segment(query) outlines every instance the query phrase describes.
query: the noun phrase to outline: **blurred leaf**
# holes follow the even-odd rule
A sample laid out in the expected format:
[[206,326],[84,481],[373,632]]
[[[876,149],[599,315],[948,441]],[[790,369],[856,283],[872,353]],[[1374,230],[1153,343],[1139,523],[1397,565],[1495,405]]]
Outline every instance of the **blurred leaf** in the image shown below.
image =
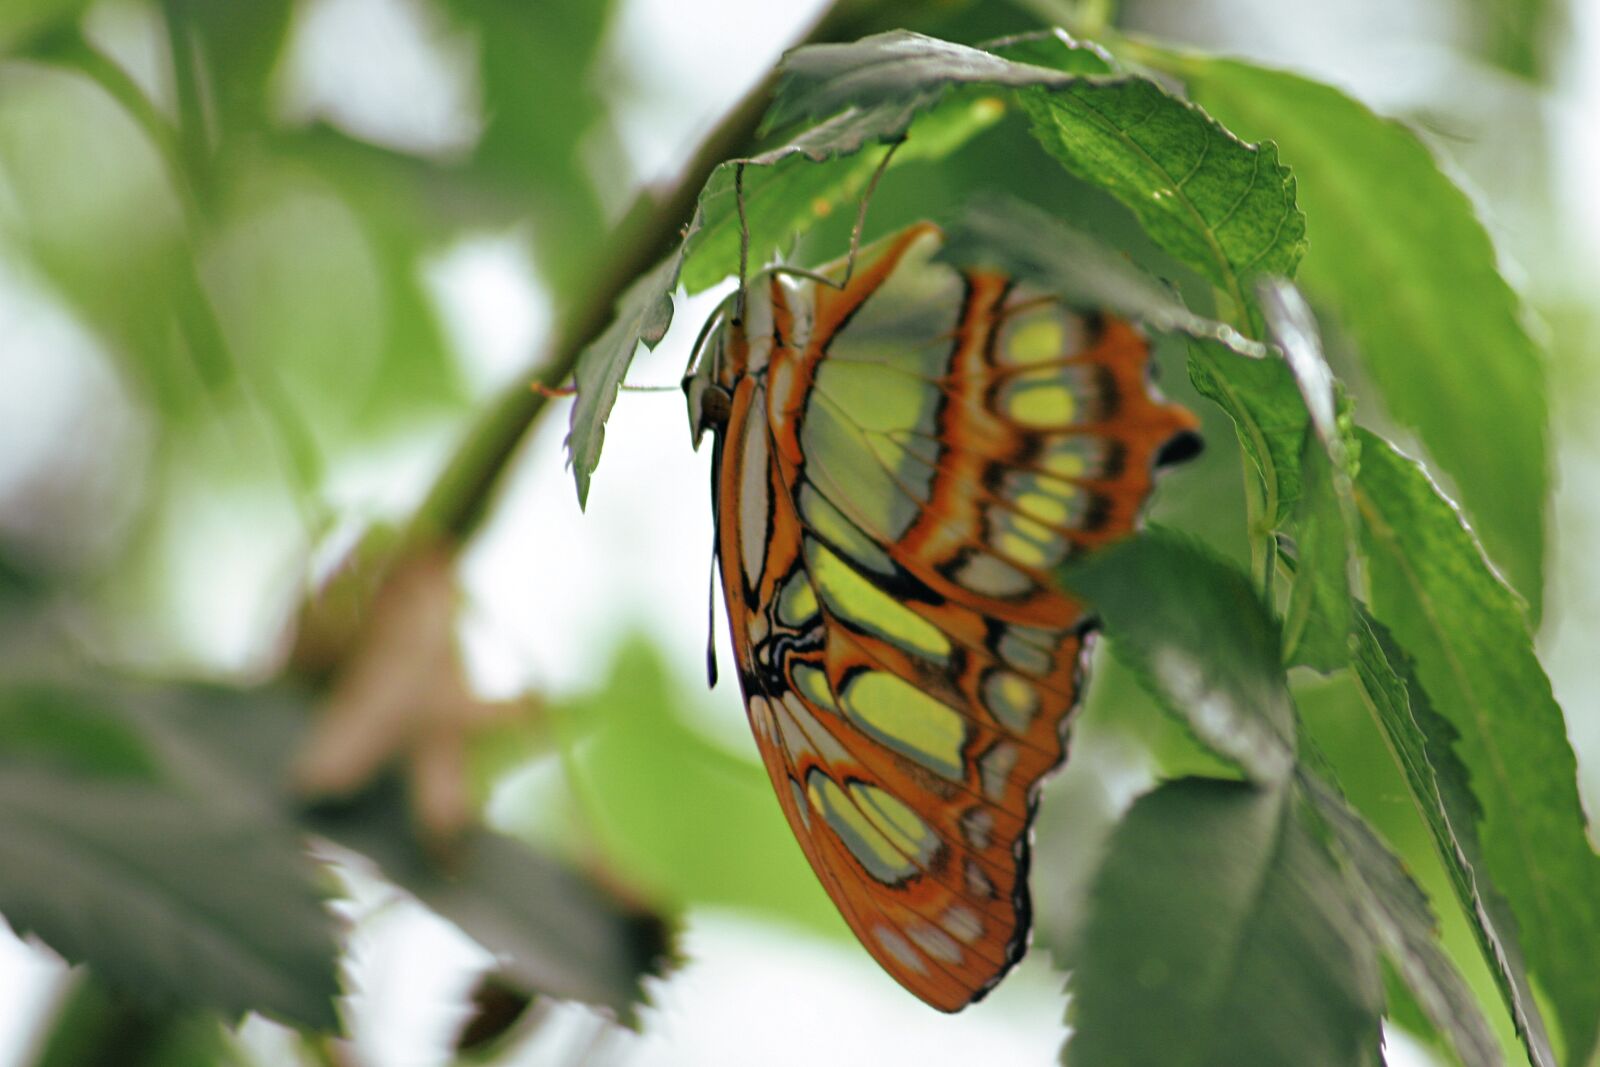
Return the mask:
[[114,996],[90,975],[81,973],[55,1016],[48,1034],[40,1043],[30,1067],[256,1067],[255,1062],[241,1054],[221,1022],[211,1013],[149,1010],[122,997]]
[[53,29],[77,17],[89,4],[89,0],[9,0],[0,9],[0,53],[23,50]]
[[476,39],[485,128],[471,159],[472,170],[492,182],[500,197],[522,214],[530,209],[534,222],[531,231],[541,272],[559,294],[592,277],[594,265],[613,251],[601,237],[609,231],[596,187],[603,182],[625,187],[625,176],[591,172],[584,140],[604,130],[605,109],[594,64],[612,16],[612,0],[590,0],[580,3],[528,3],[523,0],[443,0],[443,7]]
[[[553,860],[508,837],[479,829],[464,832],[442,850],[425,847],[412,820],[410,799],[396,776],[388,775],[348,802],[321,806],[302,816],[303,828],[369,857],[391,879],[499,957],[501,971],[532,990],[610,1007],[628,1018],[640,996],[643,976],[658,973],[670,948],[661,919],[625,899],[621,892]],[[290,695],[272,691],[231,693],[223,699],[197,700],[190,690],[169,690],[163,717],[150,725],[163,737],[169,765],[182,763],[183,781],[201,790],[219,774],[237,790],[284,805],[290,762],[305,724],[302,705]]]
[[983,265],[1034,281],[1078,306],[1114,311],[1159,332],[1177,332],[1216,343],[1248,357],[1261,358],[1268,350],[1226,326],[1192,313],[1170,289],[1165,288],[1119,252],[1045,212],[1022,201],[991,199],[969,205],[953,224],[940,258],[961,265]]
[[269,118],[271,80],[287,38],[294,6],[291,0],[252,0],[248,3],[217,3],[212,0],[161,0],[178,27],[192,31],[203,56],[205,77],[216,112],[215,127],[223,137],[238,136],[266,123]]
[[1586,822],[1576,787],[1576,765],[1561,712],[1537,658],[1520,604],[1490,565],[1458,512],[1436,489],[1422,469],[1375,435],[1364,432],[1357,498],[1365,523],[1364,542],[1369,559],[1373,613],[1415,659],[1416,675],[1435,708],[1461,735],[1456,747],[1482,803],[1481,830],[1485,867],[1512,905],[1521,926],[1528,962],[1555,1010],[1571,1057],[1582,1063],[1593,1048],[1600,1023],[1600,972],[1591,965],[1600,954],[1600,862],[1586,836]]
[[1438,943],[1438,925],[1424,894],[1385,844],[1333,789],[1309,776],[1301,776],[1307,796],[1331,833],[1334,853],[1342,865],[1376,939],[1399,970],[1434,1025],[1449,1038],[1464,1067],[1494,1067],[1504,1063],[1498,1042],[1478,1002]]
[[1556,48],[1570,22],[1569,7],[1576,7],[1559,0],[1467,0],[1462,6],[1479,11],[1478,49],[1494,63],[1513,74],[1541,83],[1548,81]]
[[1300,459],[1301,495],[1295,507],[1296,569],[1285,614],[1285,660],[1328,672],[1345,666],[1350,661],[1358,546],[1356,539],[1359,521],[1353,490],[1357,453],[1348,406],[1324,358],[1316,322],[1297,289],[1282,279],[1266,279],[1257,291],[1269,331],[1300,391],[1310,427]]
[[1319,843],[1301,826],[1289,788],[1258,789],[1243,783],[1190,778],[1168,783],[1136,801],[1117,830],[1091,895],[1091,911],[1071,981],[1070,1036],[1062,1060],[1073,1067],[1124,1065],[1369,1064],[1377,1062],[1382,995],[1378,959],[1368,931],[1346,895],[1339,874]]
[[324,808],[309,821],[312,829],[370,858],[391,879],[496,955],[500,972],[532,990],[611,1008],[624,1020],[631,1020],[642,997],[642,978],[661,974],[670,951],[668,930],[657,916],[599,888],[590,880],[503,834],[470,830],[453,843],[445,862],[425,851],[410,824],[404,792],[392,777],[351,804]]
[[1062,583],[1086,602],[1100,620],[1114,650],[1172,715],[1187,723],[1201,741],[1239,766],[1255,781],[1274,784],[1285,780],[1295,761],[1295,721],[1280,656],[1277,625],[1242,573],[1197,543],[1168,531],[1150,530],[1063,567]]
[[1394,416],[1417,429],[1431,454],[1454,477],[1493,557],[1507,569],[1516,588],[1535,606],[1542,596],[1543,518],[1549,482],[1545,430],[1548,418],[1542,355],[1523,326],[1521,302],[1497,270],[1495,251],[1470,202],[1419,140],[1400,124],[1386,121],[1335,89],[1293,75],[1236,62],[1160,55],[1159,60],[1187,80],[1193,99],[1247,136],[1273,136],[1294,165],[1313,246],[1300,280],[1312,297],[1335,313]]
[[102,706],[87,692],[46,684],[21,682],[0,688],[0,763],[48,767],[52,770],[81,773],[99,778],[153,781],[159,777],[159,765],[135,729],[107,714]]
[[1399,761],[1414,803],[1430,833],[1448,879],[1534,1067],[1553,1067],[1555,1061],[1539,1006],[1530,987],[1517,934],[1518,927],[1485,862],[1477,832],[1482,809],[1472,789],[1469,773],[1454,749],[1460,733],[1433,710],[1406,657],[1381,624],[1362,611],[1357,619],[1354,667],[1365,697]]
[[850,936],[789,830],[765,770],[751,759],[738,759],[690,729],[675,689],[654,648],[638,639],[623,645],[603,690],[551,712],[570,734],[567,745],[574,753],[573,779],[582,804],[578,822],[587,814],[596,835],[627,878],[675,908],[706,902],[758,911],[838,936]]
[[71,962],[89,962],[97,974],[129,994],[155,1004],[212,1007],[233,1017],[253,1009],[308,1028],[335,1029],[336,950],[330,917],[312,886],[312,873],[295,834],[273,820],[207,805],[157,786],[58,775],[0,765],[0,909],[18,935],[34,933]]

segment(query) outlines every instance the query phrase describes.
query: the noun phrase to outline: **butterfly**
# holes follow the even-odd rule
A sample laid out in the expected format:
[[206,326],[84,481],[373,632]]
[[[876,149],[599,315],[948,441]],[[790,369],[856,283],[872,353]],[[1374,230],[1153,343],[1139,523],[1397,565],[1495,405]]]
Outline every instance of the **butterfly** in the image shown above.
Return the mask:
[[958,268],[936,259],[944,236],[932,223],[920,223],[806,277],[779,269],[762,272],[708,327],[685,383],[695,444],[713,432],[712,489],[718,565],[748,719],[785,815],[819,880],[866,949],[904,987],[935,1008],[954,1012],[985,996],[1025,952],[1031,915],[1027,882],[1031,826],[1042,779],[1065,760],[1066,726],[1078,701],[1094,624],[1084,608],[1051,583],[1050,572],[1071,555],[1129,534],[1152,487],[1153,469],[1198,451],[1197,420],[1150,390],[1148,342],[1133,324],[1108,314],[1074,312],[1059,299],[995,271]]

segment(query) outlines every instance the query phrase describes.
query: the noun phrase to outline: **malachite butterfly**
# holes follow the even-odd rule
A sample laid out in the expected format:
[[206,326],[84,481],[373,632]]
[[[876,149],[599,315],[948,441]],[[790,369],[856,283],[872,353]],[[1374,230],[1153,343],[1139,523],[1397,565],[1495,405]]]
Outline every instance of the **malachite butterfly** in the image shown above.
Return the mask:
[[906,988],[935,1008],[954,1012],[986,995],[1025,951],[1031,915],[1027,883],[1031,826],[1042,779],[1065,758],[1066,728],[1079,695],[1093,620],[1049,579],[1063,559],[1130,533],[1152,488],[1153,468],[1197,450],[1195,417],[1152,393],[1148,342],[1133,324],[1104,313],[1082,313],[999,272],[955,267],[935,259],[944,239],[936,226],[921,222],[862,251],[852,271],[843,260],[804,278],[773,270],[759,274],[711,330],[685,386],[695,440],[714,432],[713,493],[719,564],[747,716],[786,817],[821,882],[866,949]]

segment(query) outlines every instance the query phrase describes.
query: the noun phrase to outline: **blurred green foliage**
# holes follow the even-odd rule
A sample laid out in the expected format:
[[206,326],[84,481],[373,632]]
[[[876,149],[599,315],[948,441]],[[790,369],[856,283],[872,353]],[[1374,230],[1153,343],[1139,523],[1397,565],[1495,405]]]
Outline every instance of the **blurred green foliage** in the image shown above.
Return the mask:
[[[1046,794],[1033,882],[1042,942],[1080,967],[1072,1062],[1372,1062],[1384,952],[1392,1017],[1466,1064],[1583,1062],[1596,1042],[1596,863],[1574,790],[1575,762],[1529,632],[1549,580],[1544,510],[1551,483],[1544,354],[1481,222],[1432,144],[1320,82],[1120,34],[1115,4],[838,1],[809,36],[846,41],[902,26],[969,45],[1063,20],[1107,47],[1052,35],[952,60],[896,37],[809,56],[726,113],[674,185],[640,189],[619,142],[627,80],[608,51],[622,9],[606,1],[422,0],[402,6],[434,53],[465,40],[455,139],[436,143],[365,125],[342,82],[302,107],[304,50],[327,0],[13,0],[0,6],[0,309],[22,398],[0,430],[0,913],[88,969],[39,1047],[40,1064],[243,1062],[228,1029],[249,1008],[310,1032],[334,1029],[339,958],[331,879],[303,856],[308,834],[336,842],[490,948],[512,1003],[540,994],[587,1001],[631,1021],[645,979],[668,967],[674,917],[704,906],[741,909],[836,939],[846,930],[783,822],[761,763],[702,734],[703,704],[645,637],[627,638],[585,692],[488,708],[430,692],[378,699],[351,678],[427,663],[471,697],[453,635],[454,584],[404,591],[412,562],[464,551],[529,425],[553,408],[525,380],[579,378],[573,454],[581,493],[598,461],[605,417],[637,347],[666,333],[677,283],[702,291],[736,270],[740,236],[808,263],[837,256],[889,140],[909,130],[871,203],[868,238],[1001,190],[1093,235],[1174,310],[1158,347],[1165,390],[1204,418],[1208,453],[1164,482],[1151,515],[1194,541],[1152,537],[1104,559],[1095,587],[1109,630],[1068,770]],[[545,347],[496,396],[454,335],[429,270],[460,244],[488,234],[526,253],[556,313]],[[1305,380],[1249,343],[1271,341],[1255,282],[1298,268],[1350,390],[1340,416],[1421,442],[1427,470],[1368,434],[1356,460],[1308,431]],[[1462,0],[1458,14],[1479,56],[1535,87],[1547,83],[1567,14],[1556,0]],[[302,770],[340,728],[350,782],[311,788]],[[1155,29],[1194,5],[1144,0],[1122,19]],[[1016,239],[1007,269],[1048,275],[1050,260]],[[748,156],[744,235],[732,202],[733,156]],[[1562,340],[1592,329],[1594,308],[1567,308]],[[1175,1025],[1221,1013],[1252,1026],[1205,1031]],[[1202,700],[1170,657],[1204,663]],[[1426,472],[1458,492],[1480,543]],[[518,843],[478,822],[489,801]],[[1327,681],[1289,674],[1283,661],[1333,673]],[[780,124],[756,130],[775,88]],[[1239,966],[1188,980],[1222,956]]]

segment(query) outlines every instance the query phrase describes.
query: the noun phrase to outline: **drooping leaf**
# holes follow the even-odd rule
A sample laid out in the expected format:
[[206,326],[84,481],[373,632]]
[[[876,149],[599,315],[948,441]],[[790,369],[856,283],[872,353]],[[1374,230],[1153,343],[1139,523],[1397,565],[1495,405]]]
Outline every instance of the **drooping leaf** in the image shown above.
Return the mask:
[[606,331],[582,352],[575,369],[577,396],[573,405],[567,444],[575,476],[580,506],[586,503],[592,473],[597,465],[604,438],[604,427],[624,377],[640,343],[653,348],[665,334],[673,317],[672,293],[677,283],[685,246],[681,248],[635,282],[618,301],[616,317]]
[[1274,138],[1295,170],[1300,197],[1313,228],[1300,282],[1315,301],[1334,312],[1393,415],[1417,429],[1430,452],[1461,488],[1464,504],[1495,560],[1504,566],[1523,596],[1537,606],[1542,592],[1543,516],[1548,483],[1546,386],[1541,353],[1523,325],[1520,302],[1497,269],[1494,247],[1468,200],[1415,135],[1334,89],[1297,76],[1232,61],[1154,54],[1154,58],[1186,79],[1192,98],[1244,136]]
[[88,962],[97,974],[127,994],[158,1004],[214,1008],[234,1017],[252,1009],[300,1026],[329,1030],[336,1026],[333,999],[338,992],[333,920],[313,886],[312,872],[296,833],[281,822],[228,807],[211,806],[153,783],[112,782],[4,765],[0,770],[0,912],[18,934],[34,934],[72,962]]
[[1095,885],[1071,983],[1069,1022],[1074,1026],[1062,1060],[1071,1067],[1144,1064],[1168,1067],[1231,1067],[1242,1064],[1368,1064],[1377,1062],[1382,991],[1376,949],[1329,856],[1302,824],[1288,786],[1267,789],[1208,779],[1184,779],[1164,785],[1136,801],[1113,836]]
[[1590,845],[1576,784],[1576,762],[1566,735],[1564,719],[1535,653],[1521,604],[1484,557],[1470,529],[1421,468],[1374,435],[1363,432],[1357,493],[1370,569],[1372,613],[1414,658],[1416,676],[1436,711],[1460,733],[1456,748],[1482,805],[1480,832],[1485,868],[1516,912],[1528,964],[1551,1003],[1571,1056],[1581,1063],[1593,1048],[1600,1019],[1600,973],[1591,964],[1600,954],[1600,859]]
[[1260,783],[1281,783],[1293,766],[1296,748],[1294,715],[1280,658],[1278,626],[1242,573],[1197,543],[1170,532],[1151,530],[1068,565],[1061,570],[1063,585],[1083,599],[1099,618],[1117,656],[1129,665],[1171,714],[1187,723],[1200,740]]
[[1555,1061],[1539,1006],[1533,995],[1517,934],[1518,926],[1483,857],[1478,830],[1482,809],[1472,789],[1470,775],[1454,749],[1460,733],[1431,707],[1409,661],[1382,625],[1362,611],[1355,622],[1356,652],[1352,662],[1364,696],[1396,754],[1415,803],[1431,835],[1449,881],[1534,1067],[1554,1067]]
[[1387,846],[1337,792],[1310,775],[1301,774],[1301,782],[1311,804],[1329,830],[1335,854],[1350,881],[1356,899],[1378,941],[1435,1027],[1449,1038],[1464,1067],[1495,1067],[1504,1063],[1499,1044],[1478,1002],[1438,943],[1438,924],[1424,894]]
[[1339,385],[1324,358],[1317,324],[1297,289],[1283,279],[1267,279],[1259,286],[1259,297],[1270,334],[1299,389],[1309,426],[1300,460],[1301,494],[1294,511],[1296,567],[1285,616],[1285,659],[1327,672],[1348,664],[1353,623],[1358,518],[1353,492],[1356,457],[1352,422]]

